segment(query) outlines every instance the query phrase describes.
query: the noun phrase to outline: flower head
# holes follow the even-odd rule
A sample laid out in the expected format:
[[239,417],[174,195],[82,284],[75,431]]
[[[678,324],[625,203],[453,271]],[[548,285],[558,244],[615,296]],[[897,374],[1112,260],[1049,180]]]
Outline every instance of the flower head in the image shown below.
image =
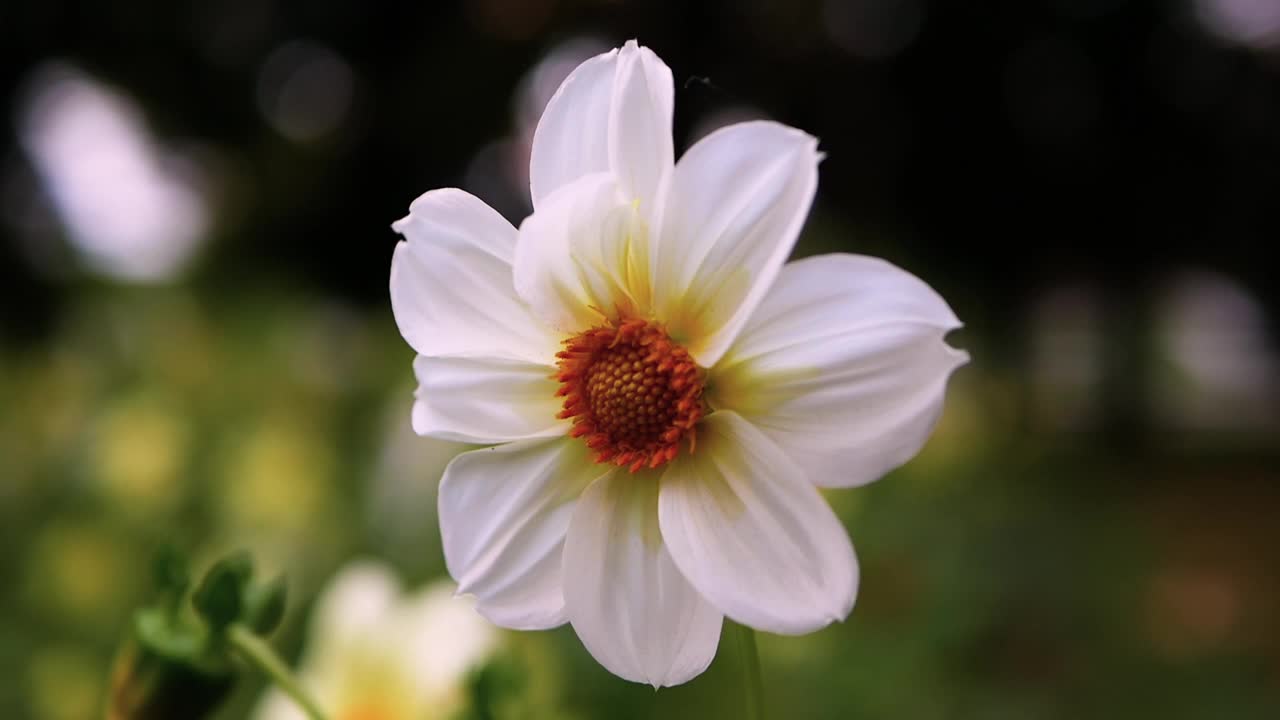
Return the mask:
[[[301,679],[334,720],[416,720],[451,717],[464,701],[463,679],[467,672],[484,661],[497,646],[497,632],[463,599],[456,597],[451,583],[436,583],[406,595],[389,567],[370,562],[358,562],[343,569],[317,601],[300,670]],[[280,691],[271,690],[254,715],[259,720],[304,720],[304,713]]]
[[418,355],[413,366],[420,382],[412,423],[419,434],[495,446],[462,454],[450,464],[440,485],[439,508],[446,562],[461,591],[476,595],[478,611],[499,625],[525,630],[570,623],[596,660],[621,677],[658,686],[683,683],[704,670],[715,654],[723,616],[774,633],[805,633],[846,617],[853,606],[859,571],[848,535],[817,489],[868,483],[917,453],[940,414],[947,378],[968,356],[945,345],[944,335],[961,324],[941,298],[920,280],[881,260],[839,253],[785,264],[815,194],[820,154],[814,137],[774,122],[745,122],[711,133],[674,162],[671,126],[674,93],[670,71],[653,52],[633,43],[585,61],[566,79],[545,110],[532,142],[530,175],[534,212],[516,229],[478,199],[454,188],[427,192],[393,228],[404,236],[392,263],[391,294],[397,324]]

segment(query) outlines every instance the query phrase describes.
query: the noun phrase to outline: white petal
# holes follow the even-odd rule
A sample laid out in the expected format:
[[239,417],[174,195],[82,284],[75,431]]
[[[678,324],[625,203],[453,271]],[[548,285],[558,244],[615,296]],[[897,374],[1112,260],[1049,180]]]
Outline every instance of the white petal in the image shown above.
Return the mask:
[[634,204],[625,202],[611,173],[599,173],[580,178],[554,192],[520,227],[514,273],[516,290],[545,322],[563,333],[575,333],[597,325],[620,311],[630,314],[642,313],[649,303],[647,230]]
[[550,437],[564,434],[569,426],[568,421],[556,419],[564,402],[555,396],[559,385],[549,377],[555,369],[518,360],[462,357],[429,357],[419,355],[414,362],[414,370],[419,382],[412,418],[414,431],[418,434],[446,440],[480,444],[496,443],[535,437]]
[[474,598],[457,596],[453,582],[438,581],[418,590],[401,605],[400,616],[396,618],[396,629],[399,634],[397,645],[407,670],[412,671],[414,690],[424,705],[447,694],[459,686],[467,672],[481,664],[496,647],[499,641],[499,631],[476,611]]
[[575,509],[564,550],[565,596],[570,622],[592,656],[612,673],[630,681],[647,683],[657,687],[681,684],[701,673],[710,664],[718,645],[722,616],[693,589],[674,565],[657,526],[658,489],[655,478],[616,471],[589,486]]
[[343,657],[367,634],[377,627],[399,601],[401,588],[399,580],[389,566],[376,561],[362,560],[349,563],[332,579],[317,601],[312,617],[304,666],[328,665],[331,658]]
[[657,316],[666,322],[674,338],[684,343],[703,367],[711,367],[724,352],[769,287],[790,252],[807,215],[816,189],[819,155],[814,137],[774,122],[756,121],[728,126],[710,134],[692,147],[678,162],[666,194],[657,237],[653,244],[654,300]]
[[628,201],[639,200],[644,212],[649,212],[661,176],[673,165],[672,122],[674,95],[671,71],[653,52],[630,41],[620,50],[614,50],[585,61],[569,75],[547,105],[535,131],[531,150],[530,185],[535,209],[540,209],[545,199],[560,188],[588,174],[607,171],[615,174]]
[[250,716],[254,720],[308,720],[306,713],[290,698],[284,692],[271,687],[263,696]]
[[408,240],[397,245],[392,262],[390,287],[393,312],[402,335],[417,352],[427,355],[467,354],[517,358],[537,362],[552,363],[560,339],[534,318],[513,290],[512,270],[517,232],[509,223],[480,200],[458,189],[444,189],[427,192],[412,203],[409,215],[391,226]]
[[794,634],[809,632],[846,617],[853,607],[858,581],[858,566],[848,535],[817,489],[805,480],[801,470],[762,433],[733,412],[716,411],[701,424],[696,453],[677,458],[662,476],[659,510],[661,532],[677,566],[699,592],[728,617],[750,626],[775,633]]
[[447,468],[439,490],[439,515],[446,565],[462,591],[477,596],[477,611],[498,625],[516,629],[550,628],[565,622],[561,575],[561,549],[577,495],[592,481],[610,468],[591,462],[585,443],[567,437],[550,440],[526,441],[468,452],[458,456]]
[[626,198],[630,201],[637,200],[643,212],[651,212],[657,189],[664,174],[669,173],[674,163],[672,125],[674,94],[672,72],[649,48],[638,46],[635,41],[629,41],[619,53],[609,125],[610,168],[617,177]]
[[787,265],[715,373],[709,400],[717,407],[734,409],[766,432],[805,469],[811,480],[823,486],[852,486],[870,482],[914,456],[930,434],[941,412],[946,385],[952,371],[968,360],[967,354],[947,346],[943,336],[961,325],[944,300],[921,280],[885,261],[864,256],[838,254],[810,258]]
[[568,75],[546,106],[535,130],[530,155],[530,189],[535,209],[539,208],[546,197],[561,187],[587,174],[609,171],[609,128],[618,50],[614,49],[585,61]]

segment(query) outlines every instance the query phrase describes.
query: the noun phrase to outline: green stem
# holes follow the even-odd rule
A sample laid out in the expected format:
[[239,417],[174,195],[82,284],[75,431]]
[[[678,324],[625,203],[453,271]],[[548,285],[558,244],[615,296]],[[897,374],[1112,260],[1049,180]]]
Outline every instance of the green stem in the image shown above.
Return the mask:
[[764,716],[762,676],[754,632],[751,628],[731,622],[731,629],[738,652],[743,675],[743,682],[745,711],[743,716],[745,720],[763,720]]
[[270,645],[243,625],[237,623],[228,627],[227,636],[230,646],[249,664],[266,676],[304,710],[310,720],[326,720],[326,716],[285,663],[275,652]]

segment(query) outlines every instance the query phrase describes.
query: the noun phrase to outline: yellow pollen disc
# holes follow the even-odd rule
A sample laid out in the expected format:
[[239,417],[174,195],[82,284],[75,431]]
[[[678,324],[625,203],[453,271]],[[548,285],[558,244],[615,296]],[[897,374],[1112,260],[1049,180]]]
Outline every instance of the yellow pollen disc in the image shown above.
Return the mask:
[[582,438],[596,452],[597,462],[611,462],[635,472],[644,467],[657,468],[674,458],[687,437],[691,452],[695,446],[696,424],[702,415],[703,374],[684,348],[673,342],[662,328],[640,319],[615,322],[586,331],[564,342],[566,348],[558,354],[559,395],[565,398],[560,418],[573,418],[572,436]]

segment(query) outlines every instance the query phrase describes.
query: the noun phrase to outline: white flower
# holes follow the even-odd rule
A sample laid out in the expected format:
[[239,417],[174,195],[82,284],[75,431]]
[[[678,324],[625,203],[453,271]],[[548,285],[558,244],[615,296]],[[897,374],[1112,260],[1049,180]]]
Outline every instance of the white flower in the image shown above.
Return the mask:
[[867,484],[918,452],[940,413],[947,378],[967,357],[942,339],[960,323],[943,300],[922,281],[878,259],[841,253],[785,264],[815,194],[819,156],[814,137],[774,122],[746,122],[713,132],[673,162],[671,72],[656,55],[633,42],[580,64],[550,101],[535,132],[530,171],[534,213],[515,229],[477,198],[453,188],[427,192],[393,228],[407,239],[396,247],[390,282],[393,310],[402,335],[418,353],[414,365],[420,384],[412,420],[418,434],[497,446],[461,454],[446,469],[438,501],[447,568],[484,615],[502,627],[544,629],[569,621],[594,658],[620,677],[657,686],[680,684],[699,674],[714,657],[723,616],[772,633],[804,634],[846,617],[853,606],[859,571],[848,535],[817,489]]
[[[456,597],[452,583],[438,582],[406,595],[392,571],[384,565],[361,561],[343,569],[317,601],[299,674],[303,683],[332,720],[418,720],[451,717],[464,699],[462,683],[467,671],[484,661],[498,643],[497,631],[477,614],[467,599]],[[253,716],[258,720],[306,720],[303,711],[278,690],[270,690]]]

